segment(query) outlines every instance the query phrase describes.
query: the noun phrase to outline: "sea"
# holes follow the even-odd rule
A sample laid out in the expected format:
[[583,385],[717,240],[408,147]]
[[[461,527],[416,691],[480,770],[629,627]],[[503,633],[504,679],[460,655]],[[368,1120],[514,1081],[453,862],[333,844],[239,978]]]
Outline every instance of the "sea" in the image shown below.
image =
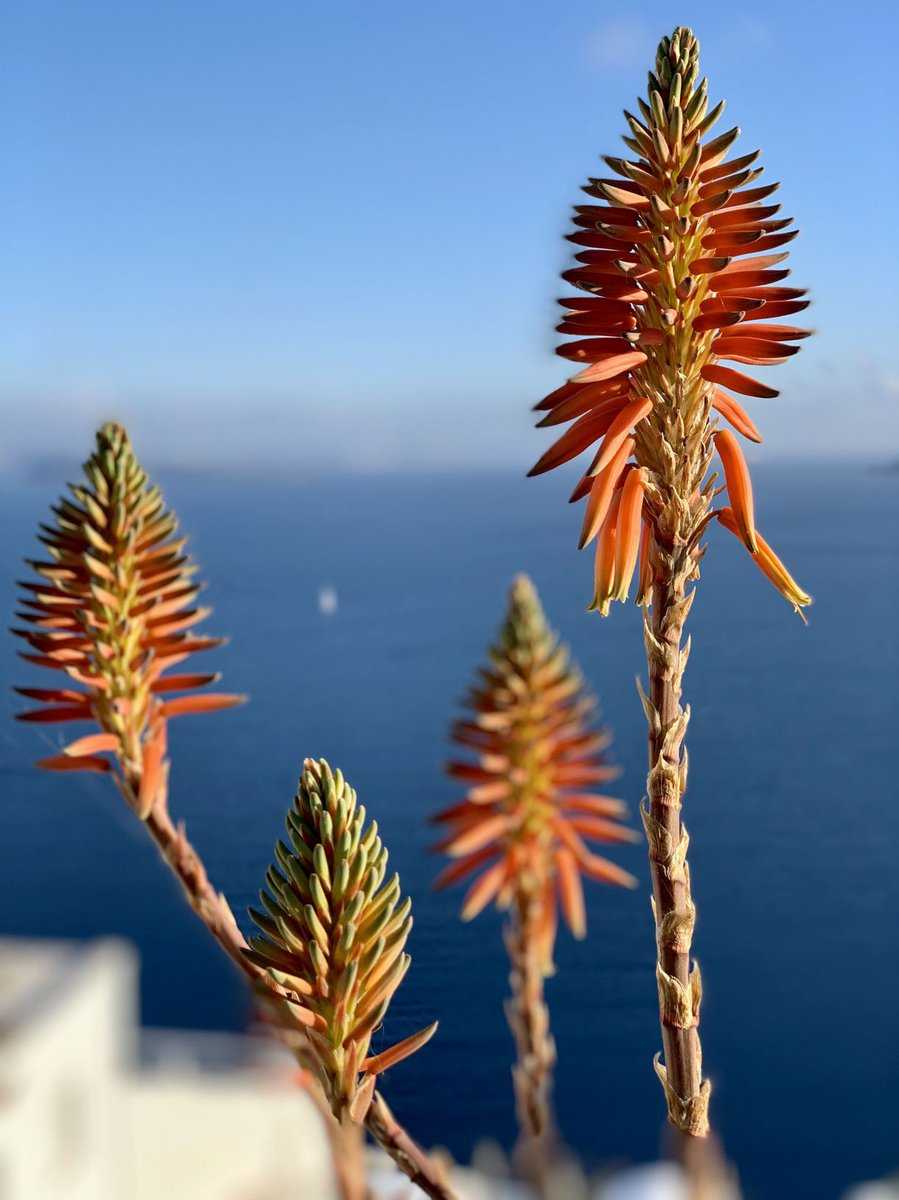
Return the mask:
[[[159,474],[200,564],[214,613],[205,626],[231,640],[207,659],[224,674],[223,686],[252,697],[243,709],[173,722],[171,803],[241,920],[261,883],[305,756],[323,756],[347,774],[379,828],[414,905],[413,964],[375,1043],[384,1046],[438,1018],[440,1030],[427,1048],[383,1077],[385,1096],[419,1141],[445,1146],[463,1162],[485,1141],[513,1144],[512,1043],[502,1015],[508,972],[497,913],[461,924],[458,892],[434,893],[431,814],[459,797],[458,787],[443,774],[450,723],[500,621],[510,580],[522,570],[535,579],[548,614],[600,699],[634,823],[645,782],[645,732],[634,680],[644,671],[639,610],[618,605],[606,621],[585,610],[591,594],[591,557],[575,549],[580,515],[565,503],[573,478],[526,480],[514,473],[262,476],[173,471]],[[763,463],[754,470],[759,527],[816,599],[806,628],[772,589],[731,534],[714,527],[689,625],[694,643],[684,689],[691,708],[689,788],[684,809],[698,918],[694,947],[703,973],[702,1039],[715,1124],[748,1198],[829,1200],[899,1167],[899,770],[899,540],[899,472],[866,463]],[[11,720],[20,703],[8,687],[35,678],[7,636],[0,650],[3,720],[0,724],[0,933],[30,937],[130,939],[140,951],[142,1019],[147,1026],[237,1030],[250,1018],[245,987],[189,912],[152,848],[107,782],[98,777],[42,775],[30,765],[66,736],[58,727],[26,727]],[[653,935],[644,845],[612,851],[641,881],[637,892],[588,885],[588,938],[579,943],[560,933],[557,974],[546,985],[558,1055],[554,1100],[562,1135],[592,1169],[651,1160],[665,1148],[662,1095],[651,1066],[658,1047]],[[59,487],[47,471],[0,488],[0,591],[10,623],[22,557],[36,557],[36,531]]]

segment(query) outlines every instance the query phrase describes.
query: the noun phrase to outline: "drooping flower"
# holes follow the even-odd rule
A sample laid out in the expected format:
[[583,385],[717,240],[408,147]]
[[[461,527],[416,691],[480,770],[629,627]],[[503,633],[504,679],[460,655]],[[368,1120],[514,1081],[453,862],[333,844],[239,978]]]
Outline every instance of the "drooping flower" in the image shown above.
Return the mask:
[[219,678],[215,673],[167,673],[195,653],[221,644],[221,639],[198,635],[193,629],[212,611],[196,604],[200,588],[175,519],[139,464],[124,428],[111,422],[97,432],[95,450],[84,466],[85,483],[70,486],[71,498],[62,498],[54,508],[54,523],[40,527],[48,559],[28,562],[40,578],[22,582],[19,617],[25,624],[14,631],[28,645],[25,661],[66,675],[64,686],[16,688],[16,692],[42,705],[19,715],[20,720],[42,724],[85,722],[99,727],[37,764],[53,771],[86,770],[114,774],[138,814],[149,815],[165,777],[167,721],[176,716],[224,709],[242,701],[242,696],[196,691]]
[[462,916],[468,921],[493,901],[508,907],[520,892],[529,893],[539,908],[539,935],[544,969],[551,967],[558,904],[574,936],[583,937],[586,930],[581,876],[630,887],[636,883],[630,874],[589,848],[587,842],[614,843],[635,841],[637,836],[619,820],[626,811],[621,801],[591,789],[612,780],[619,772],[603,757],[609,734],[589,724],[595,706],[568,654],[548,626],[532,582],[520,575],[512,586],[506,619],[468,700],[471,716],[454,724],[452,737],[470,756],[448,764],[449,774],[469,785],[464,799],[433,818],[447,831],[436,847],[453,859],[437,879],[440,887],[477,874],[463,901]]
[[[648,573],[654,556],[642,529],[670,538],[657,481],[672,474],[671,447],[676,448],[692,533],[705,527],[715,487],[707,473],[716,450],[722,462],[731,509],[741,538],[760,567],[748,470],[736,437],[716,424],[719,417],[749,441],[762,441],[757,428],[734,395],[769,399],[779,393],[730,364],[764,367],[787,361],[811,331],[780,321],[808,307],[804,291],[785,284],[787,247],[797,233],[770,200],[778,184],[759,185],[758,151],[728,159],[740,130],[709,137],[725,105],[709,108],[707,82],[699,79],[698,44],[691,31],[681,28],[662,41],[646,99],[638,100],[639,116],[626,111],[628,158],[604,157],[613,177],[591,178],[583,189],[593,202],[575,207],[573,241],[578,264],[562,276],[582,294],[560,299],[565,314],[557,330],[571,336],[556,351],[584,368],[537,405],[543,426],[575,422],[543,455],[530,473],[548,471],[600,443],[571,499],[589,498],[580,545],[596,540],[596,591],[591,606],[606,615],[612,601],[627,598],[638,545],[644,540]],[[811,601],[802,589],[783,587],[779,572],[765,574],[797,610]],[[622,509],[614,500],[629,486],[631,503]],[[646,474],[628,481],[631,460]],[[643,520],[631,519],[639,505]]]
[[275,847],[276,861],[266,875],[266,890],[260,893],[263,910],[250,910],[260,934],[250,938],[246,957],[269,972],[280,990],[289,997],[292,1015],[304,1026],[310,1054],[335,1117],[363,1121],[373,1096],[377,1075],[421,1048],[436,1031],[436,1023],[383,1051],[370,1055],[370,1043],[412,961],[404,949],[412,926],[411,900],[402,900],[398,875],[385,882],[388,855],[373,821],[366,825],[366,811],[339,770],[333,772],[325,761],[307,760],[287,823],[289,843],[279,842]]

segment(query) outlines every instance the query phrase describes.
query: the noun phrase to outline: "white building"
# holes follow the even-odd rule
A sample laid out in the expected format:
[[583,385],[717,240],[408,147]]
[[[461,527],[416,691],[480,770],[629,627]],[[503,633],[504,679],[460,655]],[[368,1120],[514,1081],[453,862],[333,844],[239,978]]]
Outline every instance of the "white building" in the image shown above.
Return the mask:
[[146,1034],[139,1055],[137,1013],[137,961],[131,949],[121,942],[101,941],[86,946],[0,939],[0,1200],[336,1200],[328,1149],[315,1107],[293,1080],[293,1064],[269,1044],[229,1034]]

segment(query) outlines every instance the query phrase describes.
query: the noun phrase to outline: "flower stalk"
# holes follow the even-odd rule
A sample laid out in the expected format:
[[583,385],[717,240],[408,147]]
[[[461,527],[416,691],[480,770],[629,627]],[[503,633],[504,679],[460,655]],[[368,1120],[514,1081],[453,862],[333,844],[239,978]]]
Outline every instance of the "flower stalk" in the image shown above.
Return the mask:
[[[606,616],[613,602],[627,600],[636,575],[636,599],[643,607],[649,691],[640,693],[648,723],[649,769],[643,819],[649,849],[657,943],[657,978],[664,1061],[656,1060],[671,1123],[689,1139],[707,1136],[710,1084],[703,1077],[699,1032],[701,981],[691,950],[696,911],[686,857],[689,839],[680,815],[687,779],[686,733],[690,710],[682,704],[682,680],[690,648],[683,633],[705,549],[704,534],[713,517],[741,541],[761,570],[798,613],[812,601],[757,530],[751,478],[736,434],[758,443],[762,436],[735,395],[771,399],[777,391],[726,363],[768,366],[787,361],[810,331],[779,322],[809,305],[802,290],[783,285],[785,248],[797,233],[768,201],[778,185],[758,185],[758,152],[727,159],[740,130],[708,137],[724,106],[709,107],[707,82],[699,79],[699,46],[691,31],[681,27],[660,43],[646,98],[638,100],[638,116],[626,111],[628,159],[604,157],[616,178],[591,178],[583,189],[596,203],[576,206],[572,235],[578,265],[562,276],[582,294],[559,301],[566,311],[558,331],[577,336],[557,351],[584,368],[537,405],[543,427],[575,421],[541,458],[530,474],[551,470],[599,444],[571,499],[588,499],[580,545],[596,542],[593,609]],[[712,504],[726,490],[730,505],[716,512]],[[723,469],[723,488],[712,468],[716,454]]]
[[527,1173],[543,1188],[554,1153],[555,1128],[551,1102],[552,1079],[556,1060],[556,1046],[550,1030],[550,1015],[544,992],[545,971],[537,949],[540,945],[543,917],[538,899],[521,888],[511,901],[509,918],[503,933],[510,964],[510,996],[506,1003],[506,1016],[516,1047],[517,1060],[513,1068],[513,1082],[518,1122],[524,1136],[523,1156]]

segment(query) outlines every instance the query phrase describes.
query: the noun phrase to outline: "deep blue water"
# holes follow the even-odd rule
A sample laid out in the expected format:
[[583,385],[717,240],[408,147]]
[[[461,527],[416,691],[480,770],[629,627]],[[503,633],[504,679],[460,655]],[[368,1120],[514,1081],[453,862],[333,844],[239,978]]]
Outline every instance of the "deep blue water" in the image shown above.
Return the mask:
[[[574,549],[579,517],[563,503],[569,480],[524,481],[514,476],[330,478],[292,484],[173,475],[162,480],[192,539],[216,611],[208,626],[233,638],[215,657],[229,689],[251,692],[253,703],[239,711],[174,723],[172,802],[238,914],[253,900],[305,755],[323,755],[344,769],[379,822],[394,863],[414,898],[413,967],[391,1010],[383,1037],[392,1041],[438,1016],[442,1026],[432,1046],[385,1078],[385,1092],[420,1140],[445,1144],[463,1159],[480,1137],[513,1138],[514,1124],[508,1072],[512,1048],[501,1012],[507,977],[496,917],[489,913],[468,927],[454,919],[459,895],[434,895],[427,815],[457,794],[441,773],[447,723],[501,616],[507,584],[517,569],[532,573],[547,608],[601,697],[624,773],[620,788],[636,811],[644,772],[644,729],[633,680],[642,667],[638,611],[619,608],[607,622],[586,614],[591,563]],[[705,980],[702,1033],[716,1122],[751,1197],[837,1197],[847,1184],[899,1167],[899,1059],[896,1006],[899,989],[899,809],[896,783],[899,478],[855,466],[777,466],[755,470],[760,526],[817,600],[806,630],[757,572],[732,536],[716,529],[691,621],[694,645],[685,691],[692,706],[690,788],[685,807],[699,920],[695,945]],[[141,950],[143,1020],[152,1025],[238,1028],[247,1016],[242,985],[202,932],[103,779],[41,776],[29,764],[46,749],[33,729],[5,721],[0,726],[2,933],[76,937],[113,933],[132,938]],[[591,887],[587,942],[562,937],[549,997],[559,1052],[556,1094],[561,1129],[590,1162],[649,1159],[662,1137],[662,1098],[649,1063],[659,1044],[645,850],[636,845],[617,856],[642,879],[638,894]],[[4,610],[12,610],[12,581],[54,494],[53,485],[6,489],[0,538]],[[26,678],[8,637],[0,654],[4,706],[16,709],[6,685]],[[316,594],[323,583],[337,587],[341,606],[333,618],[319,614]]]

